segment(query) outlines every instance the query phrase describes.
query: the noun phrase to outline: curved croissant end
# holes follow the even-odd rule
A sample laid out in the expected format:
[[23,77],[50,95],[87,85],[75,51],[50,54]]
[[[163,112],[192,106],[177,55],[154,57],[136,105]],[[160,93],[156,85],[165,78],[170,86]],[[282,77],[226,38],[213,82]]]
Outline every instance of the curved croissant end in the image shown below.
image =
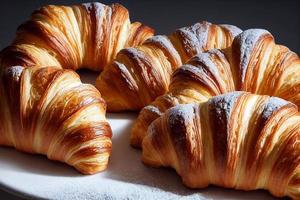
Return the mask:
[[11,67],[4,69],[1,77],[0,92],[0,145],[15,147],[18,150],[30,153],[47,155],[48,159],[64,162],[74,167],[83,174],[93,174],[106,169],[111,151],[111,138],[112,134],[111,129],[105,117],[106,106],[97,89],[91,85],[81,83],[79,76],[75,72],[52,67],[32,67],[28,68],[18,67]]
[[108,111],[134,110],[135,111],[139,110],[153,101],[157,97],[167,92],[170,82],[171,75],[174,70],[183,63],[185,63],[193,56],[203,51],[213,48],[225,48],[231,45],[233,38],[241,32],[239,28],[229,25],[216,25],[206,22],[200,22],[188,27],[181,28],[168,36],[161,35],[152,37],[147,40],[141,45],[134,48],[129,48],[121,50],[112,64],[103,71],[97,79],[96,86],[101,92],[108,105]]
[[296,199],[300,198],[299,184],[300,180],[300,132],[300,115],[297,106],[279,98],[255,95],[249,93],[236,92],[214,97],[207,102],[200,104],[191,104],[179,105],[170,109],[164,114],[153,122],[149,128],[148,133],[143,142],[143,152],[142,161],[149,165],[157,167],[162,166],[174,168],[181,177],[184,184],[192,188],[204,188],[211,184],[223,187],[247,190],[266,189],[275,196],[279,197],[288,196]]
[[26,66],[58,66],[75,70],[85,67],[95,71],[100,71],[114,59],[118,51],[126,47],[137,46],[153,35],[152,29],[137,22],[131,24],[129,18],[128,10],[119,4],[112,4],[110,7],[97,2],[71,6],[55,6],[51,5],[43,7],[32,14],[31,19],[19,27],[16,37],[12,45],[1,51],[0,66],[8,67],[16,65]]
[[[236,37],[232,45],[232,47],[227,53],[227,57],[232,67],[231,67],[236,87],[239,90],[248,91],[253,93],[273,95],[288,99],[290,99],[282,95],[283,85],[287,85],[288,89],[294,89],[295,83],[300,81],[300,74],[299,70],[300,64],[300,60],[297,54],[291,51],[286,47],[275,43],[273,36],[268,31],[261,29],[250,29]],[[292,80],[288,80],[292,77]]]
[[276,96],[291,101],[299,106],[300,104],[300,60],[298,56],[287,48],[283,46],[275,44],[273,36],[265,30],[259,29],[249,29],[240,34],[234,39],[232,47],[222,51],[218,50],[211,50],[207,52],[199,54],[191,59],[187,64],[177,69],[173,74],[168,93],[158,98],[152,103],[141,111],[133,127],[131,137],[131,144],[139,148],[149,126],[152,122],[169,108],[178,104],[183,104],[196,102],[198,103],[203,102],[214,96],[236,90],[248,91],[252,93]]

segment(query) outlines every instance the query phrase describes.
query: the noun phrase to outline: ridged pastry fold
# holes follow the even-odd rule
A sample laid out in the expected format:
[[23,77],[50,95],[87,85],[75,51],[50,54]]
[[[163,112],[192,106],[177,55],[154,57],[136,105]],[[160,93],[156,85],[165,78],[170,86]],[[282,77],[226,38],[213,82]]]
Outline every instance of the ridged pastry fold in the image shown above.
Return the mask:
[[153,101],[157,97],[166,93],[169,89],[170,80],[173,71],[183,64],[187,62],[190,58],[203,51],[215,48],[225,48],[231,46],[234,37],[242,31],[238,28],[231,25],[218,25],[203,21],[190,26],[181,28],[168,35],[159,35],[151,37],[142,44],[136,47],[122,49],[117,55],[115,60],[101,73],[96,82],[96,86],[101,92],[108,105],[108,110],[116,112],[125,110],[138,111]]
[[1,51],[0,61],[0,65],[6,67],[14,66],[18,65],[27,67],[30,66],[56,66],[76,70],[80,68],[87,68],[94,71],[102,71],[115,58],[118,51],[124,48],[136,46],[140,44],[153,35],[154,30],[138,22],[130,23],[128,10],[120,4],[105,5],[97,2],[68,6],[49,5],[41,8],[33,12],[29,20],[24,23],[18,28],[16,37],[11,45]]
[[0,80],[0,145],[13,147],[21,151],[34,154],[41,154],[45,155],[50,159],[66,163],[74,167],[83,174],[93,174],[103,170],[107,167],[112,146],[111,138],[112,134],[111,128],[105,116],[106,112],[106,105],[99,92],[93,85],[81,83],[79,76],[74,71],[61,69],[56,67],[31,67],[27,68],[15,66],[3,70]]
[[275,43],[273,36],[268,31],[261,29],[249,29],[236,36],[231,46],[224,49],[214,49],[200,53],[192,58],[184,65],[175,70],[172,75],[168,93],[157,98],[149,105],[142,109],[132,129],[131,142],[133,146],[140,147],[144,136],[145,136],[148,128],[151,123],[168,109],[178,104],[194,103],[198,103],[206,101],[212,97],[218,95],[233,91],[245,91],[253,93],[279,97],[292,102],[299,106],[300,102],[299,88],[300,84],[300,60],[297,54],[291,51],[286,47]]
[[243,190],[252,190],[263,189],[267,190],[276,197],[282,197],[286,196],[296,199],[300,198],[299,184],[300,180],[300,145],[299,141],[300,135],[300,114],[296,105],[279,98],[240,92],[234,92],[214,97],[204,103],[194,104],[184,104],[178,105],[168,110],[151,124],[143,142],[143,150],[142,161],[148,165],[156,167],[164,166],[174,168],[181,177],[184,184],[191,188],[203,188],[212,185]]

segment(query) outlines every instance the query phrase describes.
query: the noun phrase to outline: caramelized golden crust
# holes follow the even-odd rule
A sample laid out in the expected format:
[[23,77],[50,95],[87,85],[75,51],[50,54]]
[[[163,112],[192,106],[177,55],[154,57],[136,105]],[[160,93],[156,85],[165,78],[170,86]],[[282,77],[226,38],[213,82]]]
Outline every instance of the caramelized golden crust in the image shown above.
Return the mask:
[[168,93],[159,97],[147,107],[143,108],[132,129],[131,142],[133,146],[140,147],[142,140],[146,133],[149,126],[152,122],[169,108],[178,104],[183,104],[195,102],[203,102],[216,95],[223,94],[232,91],[247,91],[253,93],[280,97],[290,101],[300,106],[300,58],[286,47],[276,44],[273,37],[268,31],[260,29],[251,29],[243,32],[234,39],[232,47],[221,50],[211,50],[197,55],[191,59],[184,65],[179,68],[173,73]]
[[190,104],[178,105],[168,110],[150,125],[147,135],[143,141],[143,150],[142,161],[148,165],[157,167],[161,166],[174,168],[181,177],[184,184],[192,188],[204,188],[211,184],[223,187],[245,190],[265,189],[275,196],[280,197],[286,196],[296,199],[300,198],[299,182],[300,178],[300,147],[299,143],[300,133],[300,114],[296,105],[276,97],[263,96],[240,92],[234,92],[212,98],[207,102],[199,104]]
[[6,67],[18,65],[23,66],[58,66],[64,68],[69,68],[74,70],[85,67],[95,71],[100,71],[114,59],[118,51],[126,47],[137,46],[153,35],[152,29],[138,22],[130,23],[128,10],[119,4],[113,4],[109,6],[96,2],[94,3],[88,3],[70,6],[55,6],[53,5],[45,6],[33,13],[30,19],[18,28],[17,35],[13,43],[1,52],[0,65]]
[[172,72],[183,63],[185,63],[193,56],[203,51],[214,48],[225,48],[231,45],[233,38],[241,32],[239,28],[229,25],[216,25],[206,22],[200,22],[188,27],[185,27],[177,30],[169,36],[165,36],[161,35],[152,37],[147,40],[141,45],[134,48],[129,48],[121,50],[118,54],[114,62],[103,71],[97,79],[96,85],[107,102],[109,111],[117,111],[130,110],[137,111],[150,103],[157,97],[164,94],[168,91]]
[[11,146],[21,151],[36,154],[45,154],[49,159],[64,162],[74,167],[83,174],[93,174],[103,170],[107,167],[108,162],[111,150],[111,140],[112,134],[111,129],[105,117],[106,105],[97,89],[91,85],[81,83],[79,76],[74,71],[60,69],[56,67],[32,67],[28,68],[18,67],[11,67],[3,70],[0,87],[0,145]]

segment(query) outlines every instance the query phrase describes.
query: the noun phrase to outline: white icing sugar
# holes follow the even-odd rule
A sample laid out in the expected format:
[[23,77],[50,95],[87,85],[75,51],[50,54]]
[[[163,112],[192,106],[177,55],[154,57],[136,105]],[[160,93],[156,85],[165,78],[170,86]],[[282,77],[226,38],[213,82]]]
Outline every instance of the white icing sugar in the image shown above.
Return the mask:
[[152,105],[149,105],[143,108],[143,109],[147,110],[158,115],[161,115],[162,114],[160,110],[156,107]]
[[222,50],[218,49],[212,49],[206,52],[208,52],[208,53],[217,55],[217,56],[223,60],[227,59],[226,58]]
[[268,101],[266,102],[265,107],[262,114],[262,118],[265,120],[267,120],[272,114],[274,112],[284,106],[288,104],[293,104],[289,102],[280,98],[276,97],[270,97]]
[[240,34],[242,31],[241,29],[233,25],[225,24],[221,24],[220,26],[228,30],[232,36],[233,38]]
[[122,74],[123,72],[124,74],[128,72],[128,71],[125,65],[117,61],[114,61],[114,62],[118,67]]
[[130,57],[134,60],[146,60],[146,55],[136,48],[131,47],[124,49],[133,57]]
[[177,105],[168,110],[168,115],[169,123],[170,127],[173,127],[174,124],[178,123],[179,118],[180,119],[184,120],[184,124],[186,124],[192,121],[193,121],[194,115],[195,115],[194,111],[194,107],[198,105],[195,104],[181,104]]
[[240,46],[240,64],[239,66],[241,74],[241,80],[243,85],[245,79],[247,67],[248,67],[250,59],[250,57],[254,48],[254,47],[258,41],[261,37],[261,36],[266,34],[270,34],[267,30],[261,29],[248,29],[236,37],[236,40],[239,42]]
[[[192,35],[189,31],[185,30],[182,30],[182,31],[185,35],[185,39],[182,40],[184,47],[185,51],[190,54],[192,54],[194,50],[198,53],[201,52],[200,48],[198,47],[202,47],[200,43],[199,42],[198,40],[197,42],[197,38],[193,33]],[[189,48],[190,47],[192,48]]]
[[109,7],[101,3],[97,2],[90,2],[88,3],[83,3],[82,5],[87,11],[91,12],[93,10],[93,6],[94,6],[96,10],[100,10],[103,11],[104,9],[104,7]]
[[16,80],[18,80],[22,73],[24,68],[21,66],[12,66],[14,67],[10,67],[4,70],[6,73],[7,74],[12,77]]
[[186,47],[190,46],[193,49],[187,48],[186,49],[187,53],[192,53],[188,51],[195,51],[198,53],[199,53],[204,50],[203,49],[205,46],[207,42],[208,34],[209,27],[211,24],[207,22],[200,22],[188,27],[185,27],[178,30],[184,34],[185,38],[183,41],[183,42]]
[[222,120],[225,112],[226,121],[227,120],[230,118],[231,111],[235,102],[236,102],[236,99],[243,94],[247,93],[245,92],[239,91],[235,91],[229,93],[213,97],[213,98],[208,101],[208,104],[210,108],[214,108],[216,112],[217,118],[220,120]]
[[[156,88],[158,84],[157,77],[155,74],[156,73],[156,69],[158,66],[153,63],[151,57],[148,53],[141,50],[137,48],[130,47],[120,51],[120,53],[123,53],[126,57],[130,59],[131,63],[136,67],[128,67],[128,69],[134,78],[135,82],[136,81],[137,85],[144,84],[149,87],[149,82],[155,88]],[[150,95],[155,95],[153,90],[146,90],[148,91]]]
[[155,43],[153,44],[158,44],[165,50],[169,51],[172,56],[176,58],[176,60],[181,60],[181,58],[178,52],[173,45],[167,36],[161,35],[156,35],[158,36],[154,36],[146,40],[144,44]]
[[[219,77],[220,76],[219,71],[216,65],[213,61],[212,54],[214,54],[219,51],[217,50],[213,50],[215,51],[210,51],[197,54],[196,56],[191,59],[189,63],[195,61],[203,63],[205,65],[204,67],[212,73],[215,77]],[[203,72],[202,66],[196,66],[190,69],[196,73],[194,74],[198,74],[198,71],[201,75]]]
[[195,34],[197,38],[202,49],[206,45],[208,36],[209,29],[211,25],[211,23],[205,22],[200,22],[202,23],[197,23],[194,25],[190,27],[190,31]]
[[[112,16],[112,8],[101,3],[97,2],[92,2],[88,3],[83,3],[82,6],[86,9],[90,16],[92,11],[95,16],[96,20],[91,23],[94,23],[95,35],[97,39],[96,38],[94,46],[96,49],[100,49],[105,47],[106,46],[102,44],[103,42],[103,37],[100,36],[103,34],[103,30],[105,26],[104,21],[101,20],[102,16],[107,19],[104,19],[108,22],[109,22]],[[84,43],[83,41],[83,45],[87,45]]]
[[150,38],[145,41],[145,44],[150,43],[156,43],[165,48],[166,49],[175,50],[174,47],[170,41],[167,36],[161,35],[156,35],[158,36],[154,36]]
[[83,3],[82,5],[87,11],[91,11],[93,7],[92,3]]

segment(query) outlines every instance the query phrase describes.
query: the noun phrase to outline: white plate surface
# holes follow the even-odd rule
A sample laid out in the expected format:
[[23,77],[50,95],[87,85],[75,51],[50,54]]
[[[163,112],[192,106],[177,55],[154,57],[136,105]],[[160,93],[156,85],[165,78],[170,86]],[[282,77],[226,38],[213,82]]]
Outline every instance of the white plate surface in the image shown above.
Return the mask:
[[[108,114],[108,118],[113,131],[113,147],[112,154],[108,168],[105,172],[90,176],[85,176],[80,174],[71,167],[64,164],[48,160],[45,156],[30,155],[16,151],[11,148],[4,148],[0,147],[0,187],[10,192],[23,196],[36,198],[59,199],[163,199],[252,199],[275,199],[265,191],[257,191],[249,192],[237,191],[215,187],[199,190],[192,190],[188,189],[182,185],[180,178],[173,170],[161,168],[156,169],[145,166],[140,160],[141,152],[129,146],[129,142],[130,130],[133,122],[137,115],[130,113],[124,113],[122,114]],[[94,79],[95,76],[88,75],[82,78],[87,82]]]

